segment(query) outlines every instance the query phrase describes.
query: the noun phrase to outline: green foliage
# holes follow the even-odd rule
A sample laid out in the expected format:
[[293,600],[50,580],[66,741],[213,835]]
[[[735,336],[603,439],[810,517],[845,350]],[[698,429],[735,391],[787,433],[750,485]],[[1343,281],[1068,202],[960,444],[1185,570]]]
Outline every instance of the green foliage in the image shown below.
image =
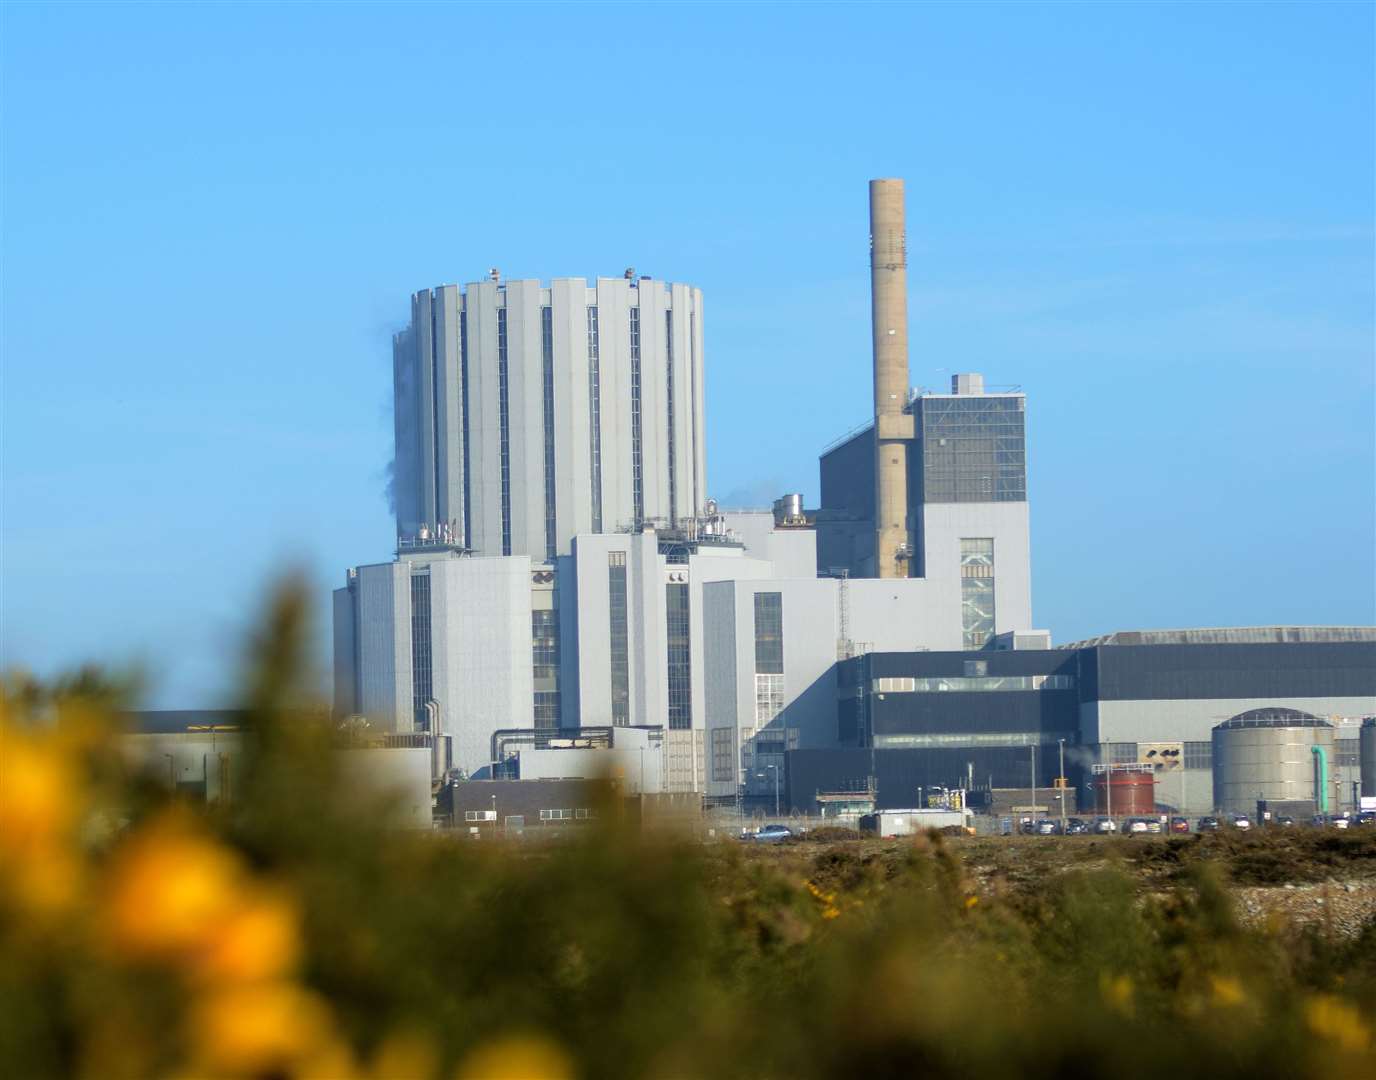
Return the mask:
[[[609,821],[557,844],[493,845],[449,836],[388,833],[334,782],[325,713],[302,708],[303,593],[293,584],[275,594],[243,680],[254,739],[235,804],[202,817],[199,828],[299,908],[300,961],[288,974],[327,1006],[339,1045],[330,1059],[362,1076],[400,1031],[428,1048],[415,1075],[446,1076],[509,1033],[533,1033],[559,1050],[547,1074],[607,1077],[1149,1076],[1359,1075],[1373,1067],[1371,1002],[1376,998],[1376,924],[1348,943],[1281,925],[1247,930],[1235,918],[1228,867],[1245,883],[1271,879],[1276,861],[1309,842],[1319,866],[1369,858],[1369,842],[1345,837],[1334,846],[1292,837],[1081,846],[1082,865],[1054,869],[1044,860],[1055,842],[1021,848],[1034,868],[1022,882],[1000,871],[981,882],[961,855],[987,849],[929,834],[904,847],[845,838],[767,849],[641,836]],[[185,1075],[197,1014],[188,1001],[207,990],[170,965],[131,959],[101,946],[102,884],[144,827],[169,811],[162,797],[125,787],[118,795],[135,810],[125,835],[82,851],[93,887],[63,901],[56,922],[10,893],[0,893],[0,1062],[4,1075]],[[301,1053],[203,1075],[329,1075]],[[63,689],[106,709],[111,685],[90,672]],[[76,757],[79,776],[95,777],[108,748],[95,743]],[[52,695],[29,683],[8,705],[16,717]],[[145,1050],[112,1050],[111,1017],[130,1045]]]

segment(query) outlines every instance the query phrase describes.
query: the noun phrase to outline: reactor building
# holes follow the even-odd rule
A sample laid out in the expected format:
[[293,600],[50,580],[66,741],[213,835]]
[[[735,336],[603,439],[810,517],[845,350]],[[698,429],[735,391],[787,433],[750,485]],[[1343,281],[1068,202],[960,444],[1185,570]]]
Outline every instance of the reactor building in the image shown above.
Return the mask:
[[1331,722],[1334,790],[1357,776],[1357,722],[1376,711],[1376,629],[1266,627],[1119,633],[1054,649],[1032,619],[1025,393],[970,372],[952,376],[949,392],[913,391],[909,376],[903,181],[884,178],[869,185],[873,416],[820,455],[820,506],[786,494],[769,509],[719,510],[706,488],[703,295],[695,287],[636,276],[504,281],[494,270],[482,281],[422,290],[411,297],[409,325],[394,337],[396,557],[350,568],[334,597],[335,714],[402,743],[446,748],[430,757],[470,777],[511,776],[521,757],[544,778],[557,775],[594,742],[635,760],[642,782],[724,803],[782,792],[793,809],[813,810],[819,791],[866,790],[880,807],[911,807],[921,787],[980,782],[994,788],[1055,781],[1077,783],[1090,765],[1151,768],[1156,800],[1185,809],[1214,806],[1213,728],[1248,709],[1291,708]]

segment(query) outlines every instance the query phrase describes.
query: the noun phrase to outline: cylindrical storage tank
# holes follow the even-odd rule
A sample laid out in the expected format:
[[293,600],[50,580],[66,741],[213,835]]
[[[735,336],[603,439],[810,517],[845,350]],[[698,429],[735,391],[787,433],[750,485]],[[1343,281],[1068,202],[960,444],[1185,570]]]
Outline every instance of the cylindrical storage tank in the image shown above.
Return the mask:
[[1141,771],[1129,770],[1118,770],[1096,774],[1092,782],[1097,813],[1117,816],[1150,816],[1155,814],[1155,800],[1154,789],[1156,781],[1152,771],[1148,768]]
[[1360,789],[1362,797],[1376,797],[1376,717],[1368,717],[1363,722],[1360,732]]
[[1254,814],[1260,799],[1270,803],[1310,803],[1321,809],[1324,793],[1317,789],[1316,778],[1321,772],[1331,785],[1335,733],[1330,723],[1309,714],[1289,708],[1268,708],[1245,711],[1215,727],[1212,733],[1214,800],[1219,811],[1228,814]]
[[774,520],[776,525],[794,524],[804,520],[803,495],[790,493],[784,495],[773,503]]

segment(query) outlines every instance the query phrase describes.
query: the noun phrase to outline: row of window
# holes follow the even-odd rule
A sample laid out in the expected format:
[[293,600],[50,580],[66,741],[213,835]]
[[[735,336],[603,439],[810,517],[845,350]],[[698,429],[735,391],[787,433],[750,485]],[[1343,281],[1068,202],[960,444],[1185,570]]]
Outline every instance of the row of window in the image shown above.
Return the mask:
[[545,526],[546,558],[551,561],[555,559],[557,550],[554,415],[554,377],[552,309],[547,306],[542,308],[542,383],[544,451]]
[[995,631],[995,591],[993,538],[961,538],[960,543],[960,562],[963,647],[967,649],[983,648]]
[[596,809],[584,808],[574,809],[543,809],[539,811],[539,820],[546,821],[584,820],[594,819],[598,816]]
[[640,311],[638,307],[632,307],[629,312],[631,377],[632,478],[632,487],[634,522],[638,526],[644,521],[641,397]]
[[433,697],[433,665],[431,631],[431,594],[429,573],[411,575],[410,581],[411,607],[411,631],[413,712],[414,728],[423,731],[430,729],[426,705]]
[[1074,689],[1075,682],[1074,676],[1055,674],[1051,675],[963,677],[883,677],[872,680],[871,687],[873,693],[1019,691]]
[[610,634],[609,648],[610,660],[610,701],[613,726],[629,725],[629,647],[627,595],[627,569],[625,552],[609,552],[608,559]]
[[592,522],[593,532],[602,532],[602,478],[601,455],[600,400],[600,350],[598,309],[590,306],[587,310],[587,339],[589,374],[589,391],[591,418],[590,435],[591,445],[590,450],[592,497]]
[[506,309],[501,307],[497,312],[498,318],[499,430],[500,453],[501,519],[502,555],[511,555],[511,505],[509,387],[507,325]]
[[671,582],[666,584],[667,689],[668,695],[668,725],[671,730],[691,729],[691,656],[689,587],[687,583]]

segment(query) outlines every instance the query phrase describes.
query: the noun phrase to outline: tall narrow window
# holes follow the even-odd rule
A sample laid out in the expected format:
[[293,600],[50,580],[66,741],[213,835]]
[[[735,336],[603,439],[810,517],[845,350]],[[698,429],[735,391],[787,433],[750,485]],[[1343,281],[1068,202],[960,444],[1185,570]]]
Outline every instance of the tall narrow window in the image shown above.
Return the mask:
[[677,525],[676,480],[675,416],[675,396],[673,334],[673,313],[671,309],[665,311],[666,327],[666,355],[667,419],[669,516],[671,525]]
[[470,541],[471,517],[471,482],[469,430],[469,416],[468,343],[466,309],[460,313],[461,411],[463,467],[463,520],[461,541],[466,548],[473,547]]
[[552,309],[545,305],[542,309],[542,377],[543,399],[545,513],[545,536],[546,558],[551,562],[555,559],[557,545],[555,484],[554,381],[554,369],[552,331]]
[[592,505],[592,531],[599,534],[603,529],[602,515],[602,482],[600,404],[600,353],[598,308],[590,305],[587,309],[587,338],[589,381],[589,397],[591,417],[590,430],[591,491]]
[[642,391],[640,310],[637,306],[629,309],[631,378],[632,487],[634,524],[638,529],[644,521],[642,438],[641,395]]
[[668,692],[668,727],[675,730],[691,728],[691,663],[689,597],[689,585],[685,583],[669,582],[666,586],[667,686]]
[[694,316],[691,312],[688,317],[689,337],[688,372],[690,396],[690,425],[692,460],[689,466],[693,481],[693,515],[700,513],[702,504],[698,487],[698,472],[697,468],[698,454],[699,423],[698,414],[696,370],[697,372],[696,321]]
[[767,725],[782,711],[784,694],[782,596],[781,592],[757,592],[754,597],[755,669],[756,697],[755,726],[761,728]]
[[444,402],[443,356],[444,352],[439,336],[439,308],[441,301],[439,294],[433,294],[431,306],[430,362],[431,374],[431,404],[432,408],[431,427],[433,434],[432,444],[434,455],[429,465],[432,475],[433,489],[435,493],[434,524],[438,525],[449,518],[445,504],[446,494],[441,482],[440,462],[447,453],[449,433],[441,424]]
[[511,506],[509,392],[507,313],[503,306],[497,310],[498,344],[499,408],[502,555],[511,555]]
[[960,543],[960,563],[963,647],[969,649],[983,648],[995,631],[995,578],[993,538],[961,538]]
[[419,731],[429,730],[429,719],[426,706],[433,697],[433,678],[431,632],[431,603],[430,578],[428,573],[412,574],[410,581],[411,607],[411,638],[413,705],[413,729]]
[[629,667],[626,552],[609,552],[608,559],[610,629],[610,699],[612,725],[617,726],[629,725]]
[[538,729],[552,729],[560,727],[559,656],[559,631],[557,610],[532,610],[532,669],[534,689],[534,726]]

